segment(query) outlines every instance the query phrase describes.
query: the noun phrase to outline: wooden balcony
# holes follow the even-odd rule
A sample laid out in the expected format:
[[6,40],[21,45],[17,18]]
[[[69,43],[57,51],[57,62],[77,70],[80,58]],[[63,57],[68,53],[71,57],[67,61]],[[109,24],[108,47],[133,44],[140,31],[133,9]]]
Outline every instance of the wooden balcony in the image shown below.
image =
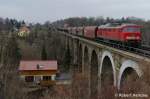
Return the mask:
[[40,85],[43,86],[49,86],[57,84],[56,83],[56,81],[48,80],[42,80],[41,82],[40,80]]

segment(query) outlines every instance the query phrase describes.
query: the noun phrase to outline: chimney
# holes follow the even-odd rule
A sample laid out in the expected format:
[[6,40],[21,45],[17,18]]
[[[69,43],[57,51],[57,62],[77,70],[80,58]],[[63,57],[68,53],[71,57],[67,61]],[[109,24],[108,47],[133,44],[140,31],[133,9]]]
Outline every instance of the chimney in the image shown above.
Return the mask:
[[37,64],[37,69],[41,69],[45,66],[42,65]]
[[37,65],[37,69],[40,69],[40,65],[38,63]]

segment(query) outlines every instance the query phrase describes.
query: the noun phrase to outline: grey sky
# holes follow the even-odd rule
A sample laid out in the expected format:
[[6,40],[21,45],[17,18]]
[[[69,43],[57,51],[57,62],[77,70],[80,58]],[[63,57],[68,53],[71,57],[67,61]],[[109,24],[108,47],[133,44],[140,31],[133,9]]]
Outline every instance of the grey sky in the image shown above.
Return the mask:
[[43,22],[48,20],[53,21],[57,20],[58,19],[70,17],[79,16],[96,16],[94,17],[100,16],[118,18],[122,17],[133,16],[142,18],[146,19],[150,19],[150,12],[149,14],[150,8],[150,0],[0,0],[0,17],[2,17],[7,18],[5,17],[20,19],[18,20],[23,20],[30,22]]

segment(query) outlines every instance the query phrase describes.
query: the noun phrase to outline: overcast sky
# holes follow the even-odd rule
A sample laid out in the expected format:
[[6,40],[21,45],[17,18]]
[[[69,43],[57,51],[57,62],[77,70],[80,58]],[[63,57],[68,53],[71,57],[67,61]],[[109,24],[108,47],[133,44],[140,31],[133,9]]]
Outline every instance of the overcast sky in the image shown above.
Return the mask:
[[30,22],[43,22],[48,20],[51,21],[56,21],[54,20],[65,18],[79,16],[93,16],[95,17],[100,16],[118,18],[124,17],[133,16],[146,19],[150,19],[150,0],[0,0],[0,17],[4,17],[4,18],[8,17],[11,18],[15,18],[19,20],[24,20]]

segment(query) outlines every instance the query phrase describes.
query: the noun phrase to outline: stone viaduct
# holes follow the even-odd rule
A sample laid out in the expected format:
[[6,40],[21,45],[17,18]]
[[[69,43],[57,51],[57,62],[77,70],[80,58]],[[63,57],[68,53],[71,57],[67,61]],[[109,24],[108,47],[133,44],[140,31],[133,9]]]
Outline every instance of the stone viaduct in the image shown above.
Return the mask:
[[[69,45],[69,48],[71,53],[72,59],[72,63],[78,65],[78,69],[83,73],[88,75],[90,79],[90,87],[98,89],[98,87],[100,87],[105,84],[105,82],[109,81],[109,85],[112,85],[119,89],[122,87],[122,84],[126,76],[131,74],[133,72],[140,78],[145,76],[146,74],[148,77],[149,73],[145,73],[146,71],[144,70],[150,70],[150,59],[139,55],[124,51],[117,49],[89,40],[80,37],[74,36],[63,32],[61,33],[65,38],[66,45]],[[91,90],[91,93],[94,93],[94,91]]]

